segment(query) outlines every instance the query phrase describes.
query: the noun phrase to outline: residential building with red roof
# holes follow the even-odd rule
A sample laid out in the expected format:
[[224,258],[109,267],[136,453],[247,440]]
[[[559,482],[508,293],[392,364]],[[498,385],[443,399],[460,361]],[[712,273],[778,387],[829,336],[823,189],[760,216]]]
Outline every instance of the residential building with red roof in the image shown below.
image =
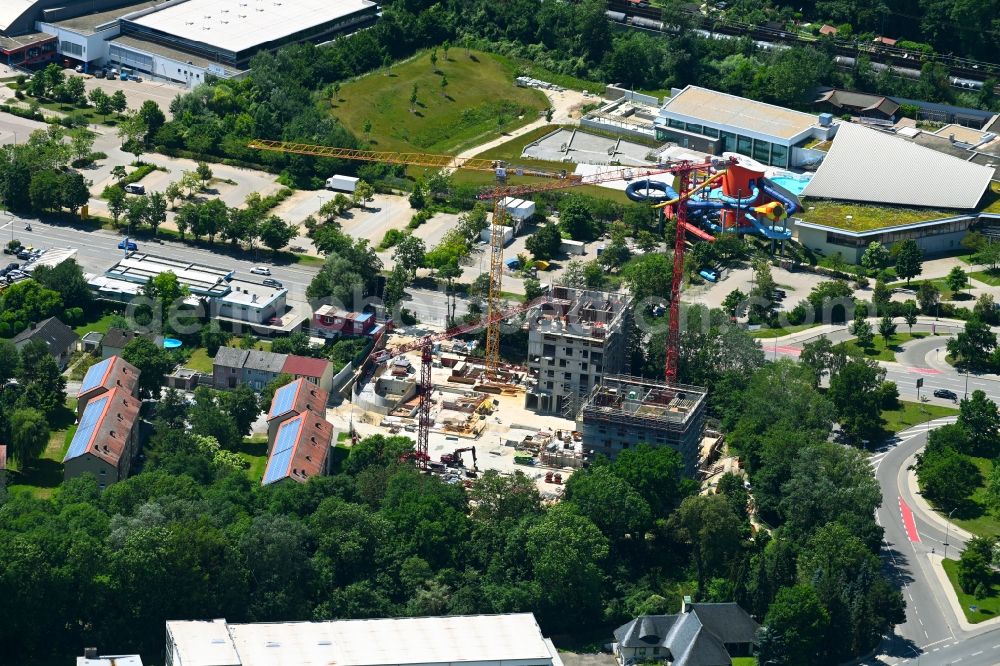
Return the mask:
[[328,392],[332,389],[333,367],[329,360],[293,355],[287,355],[280,373],[292,375],[296,379],[304,379]]
[[81,418],[85,408],[91,400],[115,388],[120,388],[128,395],[136,397],[140,372],[137,368],[118,356],[111,356],[100,361],[89,368],[82,381],[77,397],[77,418]]
[[139,449],[138,430],[141,402],[122,388],[116,387],[91,399],[83,411],[76,431],[64,459],[64,478],[68,480],[86,473],[93,473],[102,489],[127,477]]
[[378,323],[374,314],[370,313],[347,311],[328,304],[320,307],[315,311],[311,325],[313,332],[323,337],[330,338],[336,338],[342,336],[365,336],[377,338],[386,330],[386,324]]
[[327,474],[330,457],[329,452],[334,440],[334,428],[329,422],[315,414],[305,412],[280,423],[273,439],[269,441],[269,458],[262,481],[262,485],[291,481],[304,484],[313,477]]
[[268,442],[273,443],[277,430],[281,423],[289,419],[302,414],[310,414],[325,419],[326,406],[329,398],[329,393],[306,379],[300,378],[276,390],[274,394],[267,418],[268,424]]

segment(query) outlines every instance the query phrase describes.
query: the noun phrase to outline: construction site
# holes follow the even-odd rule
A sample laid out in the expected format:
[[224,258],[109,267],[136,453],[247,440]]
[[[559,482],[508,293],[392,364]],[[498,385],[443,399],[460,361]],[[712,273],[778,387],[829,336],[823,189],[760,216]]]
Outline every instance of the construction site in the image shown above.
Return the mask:
[[[420,337],[379,336],[371,355],[357,373],[349,401],[330,411],[328,418],[349,433],[352,440],[374,434],[415,434],[415,449],[405,457],[427,472],[441,475],[450,483],[469,485],[486,469],[509,475],[521,470],[535,480],[543,499],[557,500],[569,475],[599,455],[611,457],[641,442],[678,449],[691,476],[698,473],[705,414],[706,389],[678,384],[680,297],[688,233],[711,242],[715,237],[688,219],[689,198],[737,170],[734,160],[684,161],[580,175],[514,166],[501,161],[428,154],[380,152],[256,140],[249,147],[287,153],[438,168],[490,171],[497,183],[477,196],[493,203],[487,254],[489,258],[488,291],[484,318]],[[631,182],[625,190],[630,199],[651,205],[676,222],[664,382],[624,376],[627,337],[632,333],[633,299],[627,294],[555,286],[535,301],[505,308],[502,291],[507,201],[527,194],[620,180]],[[500,362],[501,323],[527,330],[528,360],[523,367]],[[486,329],[484,353],[461,338],[481,329]],[[542,183],[508,184],[511,175],[546,178]],[[666,175],[678,189],[650,179],[653,175]]]

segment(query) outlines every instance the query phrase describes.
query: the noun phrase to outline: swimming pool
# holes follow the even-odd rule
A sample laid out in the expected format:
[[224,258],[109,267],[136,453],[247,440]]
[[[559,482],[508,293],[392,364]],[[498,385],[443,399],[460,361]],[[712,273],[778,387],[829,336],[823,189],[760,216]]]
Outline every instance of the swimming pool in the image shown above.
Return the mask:
[[182,341],[177,339],[168,337],[163,340],[163,345],[164,349],[176,349],[182,346]]
[[772,182],[799,197],[811,179],[812,175],[777,175],[769,178]]

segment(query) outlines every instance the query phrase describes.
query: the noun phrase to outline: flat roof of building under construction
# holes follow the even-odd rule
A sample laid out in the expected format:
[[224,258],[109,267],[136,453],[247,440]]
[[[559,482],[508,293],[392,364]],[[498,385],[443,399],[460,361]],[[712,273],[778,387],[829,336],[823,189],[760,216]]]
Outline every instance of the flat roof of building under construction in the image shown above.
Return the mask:
[[585,421],[589,419],[640,423],[647,427],[657,427],[674,428],[683,427],[704,403],[707,393],[705,388],[676,383],[668,384],[662,381],[622,375],[609,375],[593,388],[583,406],[582,413]]
[[571,336],[603,338],[606,330],[617,328],[632,305],[632,299],[630,294],[556,286],[551,291],[553,303],[540,309],[537,315],[532,315],[531,321],[533,328],[542,332],[565,336]]

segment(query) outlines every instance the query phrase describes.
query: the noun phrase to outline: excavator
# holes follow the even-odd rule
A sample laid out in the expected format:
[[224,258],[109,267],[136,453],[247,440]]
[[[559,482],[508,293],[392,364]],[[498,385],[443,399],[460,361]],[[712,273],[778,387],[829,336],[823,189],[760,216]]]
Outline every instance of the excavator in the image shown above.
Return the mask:
[[475,447],[470,447],[460,448],[449,454],[449,453],[442,454],[440,461],[443,464],[447,466],[464,467],[464,462],[462,458],[462,454],[471,451],[473,463],[472,470],[478,470],[477,457]]

